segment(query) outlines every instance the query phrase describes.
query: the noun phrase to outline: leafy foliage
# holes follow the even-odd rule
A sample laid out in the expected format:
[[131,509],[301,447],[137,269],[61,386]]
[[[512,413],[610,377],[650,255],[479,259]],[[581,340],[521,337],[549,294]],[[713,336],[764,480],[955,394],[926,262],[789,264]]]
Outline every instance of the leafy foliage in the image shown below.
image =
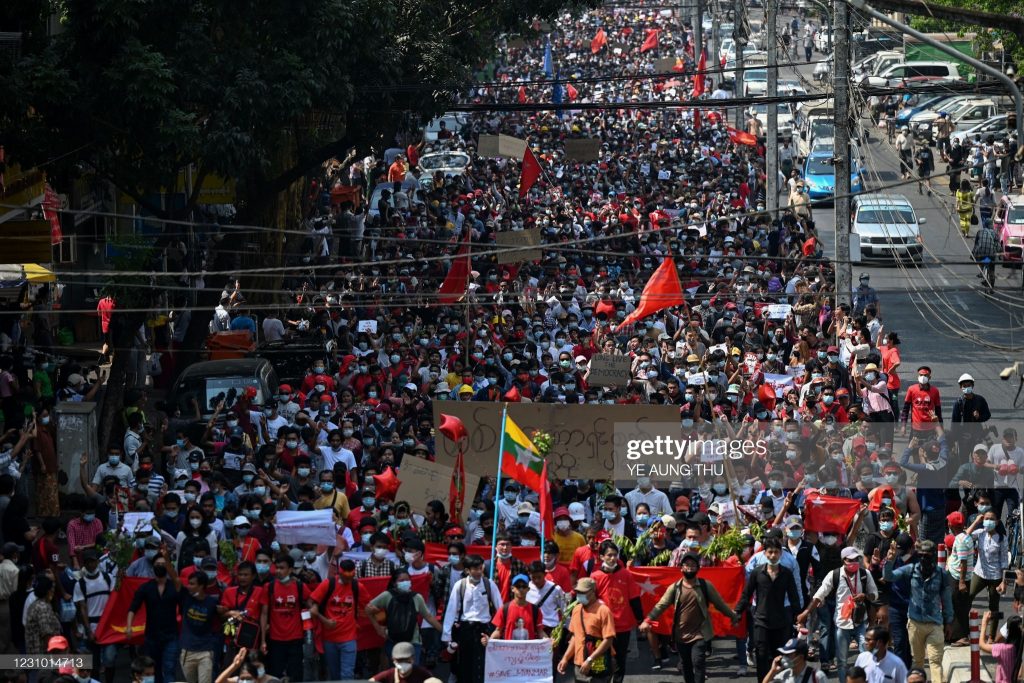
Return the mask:
[[[51,40],[41,40],[50,0],[21,0],[0,16],[29,30],[25,56],[16,65],[0,65],[0,80],[8,87],[0,103],[0,125],[9,156],[29,166],[59,157],[65,170],[82,161],[136,199],[174,183],[180,169],[192,163],[204,173],[239,179],[247,196],[254,197],[284,189],[273,177],[285,171],[289,182],[346,146],[380,138],[385,131],[398,129],[408,111],[428,116],[443,110],[447,100],[470,84],[472,72],[494,52],[498,33],[520,28],[527,17],[547,19],[586,0],[501,0],[484,4],[461,0],[377,2],[373,0],[255,0],[65,0],[54,4],[65,30]],[[281,159],[290,160],[297,168],[282,169]]]

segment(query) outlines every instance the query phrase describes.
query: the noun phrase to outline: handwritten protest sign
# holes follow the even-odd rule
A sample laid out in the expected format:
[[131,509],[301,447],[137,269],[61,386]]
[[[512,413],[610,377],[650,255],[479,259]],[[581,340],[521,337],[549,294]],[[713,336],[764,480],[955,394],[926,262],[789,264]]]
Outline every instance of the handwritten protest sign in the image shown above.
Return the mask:
[[155,515],[151,512],[128,512],[123,515],[122,530],[127,533],[143,535],[151,533],[152,528],[152,522]]
[[[414,510],[424,510],[428,501],[440,499],[448,508],[449,496],[449,489],[453,473],[451,466],[407,455],[402,461],[398,476],[401,482],[401,498],[409,503]],[[466,472],[466,501],[472,500],[478,489],[480,478],[475,474]]]
[[772,304],[767,306],[765,316],[770,319],[785,319],[790,313],[793,307],[789,304]]
[[276,538],[280,543],[292,545],[304,543],[319,545],[332,546],[336,545],[336,530],[331,509],[305,511],[292,511],[282,510],[277,512],[275,525],[276,533]]
[[551,661],[551,644],[549,639],[542,640],[489,640],[486,649],[484,682],[489,683],[552,683],[553,673]]
[[366,332],[370,334],[377,334],[377,320],[359,320],[357,327],[357,332]]
[[514,249],[500,250],[497,255],[498,264],[517,263],[542,259],[542,249],[520,249],[519,247],[539,246],[541,242],[540,228],[530,230],[501,232],[496,234],[496,246],[501,247],[515,247]]
[[580,162],[585,162],[598,161],[600,154],[602,141],[598,138],[587,138],[583,139],[568,139],[564,141],[564,155],[566,159],[573,160]]
[[787,387],[792,387],[794,378],[787,374],[778,374],[766,373],[764,376],[767,384],[772,387],[777,398],[782,398],[783,392]]
[[630,356],[610,354],[595,354],[590,361],[590,369],[587,379],[588,385],[601,387],[620,386],[627,384],[630,378],[631,360]]
[[[508,407],[508,416],[529,435],[535,430],[547,432],[553,439],[552,449],[548,457],[549,470],[560,478],[587,478],[606,480],[614,475],[616,440],[616,427],[624,437],[638,432],[648,423],[679,422],[678,405],[566,405],[511,403]],[[434,404],[434,424],[439,425],[441,410],[462,420],[469,433],[465,458],[466,470],[482,476],[494,476],[497,469],[502,410],[501,404],[480,402],[445,402]],[[440,437],[436,443],[436,461],[452,466],[457,449],[456,443]]]

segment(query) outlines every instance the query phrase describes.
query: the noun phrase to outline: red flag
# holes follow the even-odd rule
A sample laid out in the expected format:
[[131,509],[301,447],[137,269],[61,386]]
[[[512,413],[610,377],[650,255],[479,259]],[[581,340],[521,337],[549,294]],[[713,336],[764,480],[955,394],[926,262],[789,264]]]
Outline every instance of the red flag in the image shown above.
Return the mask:
[[110,596],[95,630],[96,642],[102,645],[118,644],[137,645],[143,644],[146,618],[144,603],[134,617],[132,637],[126,636],[126,619],[132,599],[141,586],[151,580],[143,577],[123,577],[117,590],[113,591]]
[[842,535],[849,531],[850,526],[860,507],[861,503],[856,500],[825,495],[811,491],[805,495],[804,510],[804,530]]
[[545,459],[542,471],[542,481],[538,504],[539,510],[538,509],[542,524],[542,534],[546,535],[552,533],[554,528],[553,511],[550,490],[550,481],[548,477],[548,467]]
[[659,44],[659,37],[660,29],[648,29],[643,43],[640,48],[641,53],[657,48]]
[[599,28],[591,42],[591,50],[593,54],[597,54],[607,43],[607,35],[603,28]]
[[43,218],[49,221],[51,228],[51,245],[56,245],[61,243],[63,238],[59,214],[60,208],[60,200],[58,195],[48,183],[46,183],[44,197],[42,204]]
[[525,85],[521,85],[518,90],[517,100],[519,104],[526,104],[528,101]]
[[705,86],[706,58],[706,51],[702,50],[697,66],[693,82],[693,98],[700,98],[704,93]]
[[[682,578],[679,569],[674,567],[634,567],[629,569],[641,591],[641,600],[643,611],[648,613],[671,585]],[[700,568],[699,578],[714,586],[727,605],[733,605],[740,599],[744,585],[744,571],[742,566],[725,566]],[[746,637],[746,629],[744,621],[734,627],[730,619],[716,610],[713,606],[709,606],[714,635],[718,637]],[[654,625],[653,630],[660,635],[671,635],[674,609],[667,609]]]
[[653,274],[643,289],[638,306],[617,327],[622,328],[666,308],[683,304],[684,298],[676,267],[672,258],[667,257]]
[[[380,637],[370,623],[369,618],[365,613],[366,605],[377,596],[385,592],[390,578],[386,577],[368,577],[359,579],[359,603],[356,610],[357,644],[357,650],[368,650],[380,648],[384,643],[384,639]],[[412,590],[422,595],[425,600],[429,599],[430,581],[431,574],[424,573],[412,577]],[[447,549],[445,546],[443,561],[447,561]]]
[[463,241],[448,273],[440,287],[438,300],[440,304],[449,304],[456,303],[465,296],[471,271],[469,251],[469,243],[470,231],[466,226]]
[[525,149],[522,164],[519,193],[519,198],[524,198],[540,177],[542,170],[539,162],[528,145]]
[[[426,563],[437,564],[447,562],[448,558],[447,544],[441,543],[425,542],[424,559]],[[533,546],[525,547],[515,546],[511,548],[512,555],[527,564],[540,560],[540,546]],[[469,545],[466,551],[468,555],[477,555],[484,558],[490,558],[492,550],[491,545]]]
[[566,87],[567,96],[569,101],[574,101],[578,96],[578,92],[576,88],[571,84],[567,84]]
[[693,115],[694,127],[695,131],[700,131],[702,126],[702,121],[701,112],[699,108],[693,108]]
[[757,145],[757,138],[753,134],[730,127],[727,127],[727,132],[731,141],[736,144],[755,146]]
[[449,496],[449,512],[452,519],[461,524],[465,498],[466,478],[465,474],[463,449],[460,444],[457,454],[450,483]]
[[517,387],[513,386],[503,395],[503,400],[516,403],[521,402],[522,396]]

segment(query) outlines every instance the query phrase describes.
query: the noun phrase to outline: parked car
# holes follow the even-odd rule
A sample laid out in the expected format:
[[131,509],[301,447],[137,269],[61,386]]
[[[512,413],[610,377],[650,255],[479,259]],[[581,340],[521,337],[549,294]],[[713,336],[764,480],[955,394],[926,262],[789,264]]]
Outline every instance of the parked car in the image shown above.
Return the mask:
[[941,109],[943,104],[957,96],[951,93],[946,93],[932,96],[917,95],[917,103],[905,106],[896,113],[896,125],[902,125],[909,124],[913,116],[928,110],[936,110]]
[[999,236],[1002,247],[1004,262],[1015,263],[1022,263],[1024,252],[1024,195],[1006,195],[996,206],[993,227]]
[[1007,126],[1008,114],[998,114],[965,130],[959,130],[951,135],[951,141],[958,138],[962,144],[979,136],[984,141],[990,134],[996,141],[1005,141],[1011,131]]
[[767,91],[768,71],[766,68],[755,68],[753,69],[744,69],[743,74],[742,92],[745,97],[764,95]]
[[[784,103],[777,103],[777,125],[778,135],[780,139],[792,137],[794,130],[794,119],[788,104]],[[751,112],[760,122],[763,128],[767,130],[768,122],[768,103],[752,105]]]
[[852,233],[856,235],[859,241],[862,259],[900,260],[907,259],[922,260],[923,246],[919,226],[927,221],[924,217],[918,217],[912,204],[904,195],[886,194],[867,194],[854,198],[852,209],[853,214]]
[[902,85],[915,78],[925,77],[955,81],[962,80],[956,64],[951,62],[909,62],[892,64],[877,74],[866,78],[858,84],[862,87],[894,87]]
[[213,414],[219,402],[223,400],[227,409],[232,407],[247,389],[253,388],[256,393],[252,400],[253,404],[262,405],[276,395],[279,382],[276,370],[266,358],[243,358],[239,359],[206,361],[187,366],[177,379],[167,397],[165,406],[170,414],[176,413],[185,418],[195,417],[197,421],[207,421]]
[[869,77],[878,73],[891,65],[901,63],[904,59],[902,52],[896,51],[879,51],[859,61],[852,66],[853,79],[853,83],[859,84]]

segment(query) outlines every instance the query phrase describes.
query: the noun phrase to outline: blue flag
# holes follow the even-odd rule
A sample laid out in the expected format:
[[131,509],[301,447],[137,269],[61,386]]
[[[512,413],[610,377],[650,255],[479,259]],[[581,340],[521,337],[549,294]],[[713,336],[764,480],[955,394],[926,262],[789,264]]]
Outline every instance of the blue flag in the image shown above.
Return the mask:
[[556,75],[553,87],[553,95],[552,102],[555,106],[560,120],[563,116],[563,112],[561,108],[563,101],[563,87]]
[[553,75],[553,65],[551,45],[550,42],[546,41],[544,59],[543,65],[545,76],[549,78]]

